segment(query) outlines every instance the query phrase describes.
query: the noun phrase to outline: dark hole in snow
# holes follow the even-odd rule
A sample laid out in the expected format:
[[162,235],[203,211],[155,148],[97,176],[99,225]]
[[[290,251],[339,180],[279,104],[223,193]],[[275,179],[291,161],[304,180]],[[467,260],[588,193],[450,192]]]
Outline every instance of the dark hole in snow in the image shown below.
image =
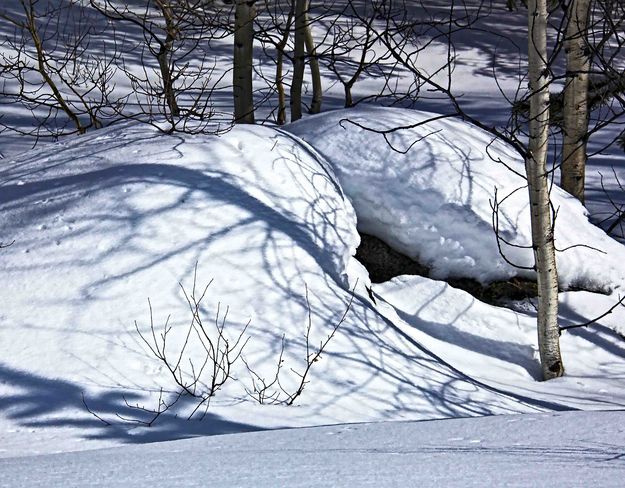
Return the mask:
[[356,257],[366,268],[373,283],[381,283],[400,275],[413,275],[428,276],[429,269],[401,253],[396,251],[383,241],[378,238],[371,235],[360,232],[361,242],[356,252]]
[[[428,267],[393,249],[377,237],[360,232],[361,243],[356,252],[356,257],[368,270],[372,283],[381,283],[401,275],[410,275],[429,276],[430,271]],[[445,281],[453,287],[464,290],[481,301],[496,305],[504,305],[511,301],[516,301],[537,296],[537,286],[535,281],[516,277],[506,281],[499,281],[484,285],[475,280],[468,278],[450,278]]]

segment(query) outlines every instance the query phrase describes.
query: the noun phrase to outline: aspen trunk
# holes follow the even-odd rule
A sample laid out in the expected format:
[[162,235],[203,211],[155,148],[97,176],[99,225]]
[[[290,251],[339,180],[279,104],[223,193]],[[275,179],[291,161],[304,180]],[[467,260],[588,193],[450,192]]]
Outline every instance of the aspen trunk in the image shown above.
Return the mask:
[[304,14],[304,32],[306,52],[307,52],[309,58],[313,89],[313,95],[310,108],[309,113],[314,114],[320,113],[322,100],[322,88],[319,62],[316,56],[316,50],[314,44],[311,26],[309,18],[309,12],[310,4],[308,0]]
[[278,95],[278,106],[277,123],[283,126],[286,122],[286,96],[283,79],[284,51],[286,47],[289,37],[293,20],[294,13],[294,3],[291,2],[284,33],[280,41],[277,46],[276,75],[276,87]]
[[247,0],[237,0],[235,11],[234,52],[233,82],[234,112],[235,123],[254,123],[254,111],[252,78],[253,68],[253,44],[254,34],[253,21],[255,14],[254,2]]
[[583,203],[584,197],[586,154],[586,137],[588,130],[588,92],[590,60],[590,52],[587,48],[587,32],[590,7],[590,0],[572,0],[569,9],[569,15],[565,41],[565,47],[567,68],[564,95],[564,105],[563,148],[561,168],[561,187]]
[[294,48],[294,68],[290,95],[291,117],[292,122],[298,120],[302,117],[302,88],[305,65],[305,32],[306,18],[305,14],[307,5],[307,0],[295,0],[295,25]]
[[276,67],[276,86],[278,97],[278,102],[277,125],[284,125],[286,122],[286,95],[284,87],[283,78],[283,61],[284,55],[282,50],[278,50],[277,54]]
[[547,380],[561,376],[564,372],[559,345],[558,308],[558,281],[549,195],[549,180],[547,170],[547,160],[549,117],[549,77],[546,64],[547,56],[547,11],[546,0],[529,0],[528,5],[528,53],[530,101],[529,140],[528,154],[525,162],[526,166],[531,214],[532,246],[533,245],[538,286],[538,342],[543,379]]

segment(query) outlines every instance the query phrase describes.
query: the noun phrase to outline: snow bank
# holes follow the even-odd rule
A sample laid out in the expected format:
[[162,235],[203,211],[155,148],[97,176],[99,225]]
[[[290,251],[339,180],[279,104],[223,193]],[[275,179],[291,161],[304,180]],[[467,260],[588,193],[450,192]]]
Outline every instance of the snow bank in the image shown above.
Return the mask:
[[[433,278],[457,276],[474,278],[484,283],[511,277],[520,273],[500,257],[492,227],[491,203],[496,196],[500,202],[499,229],[502,237],[514,245],[501,244],[508,259],[521,266],[531,266],[533,262],[528,208],[522,159],[509,147],[481,129],[456,119],[439,119],[409,128],[438,115],[407,109],[361,106],[354,109],[331,112],[304,119],[288,126],[288,130],[307,141],[331,162],[357,213],[359,229],[385,240],[389,245],[431,267]],[[625,249],[589,222],[582,205],[559,188],[554,186],[551,199],[558,212],[555,235],[558,252],[558,267],[561,285],[607,289],[620,286],[625,278]],[[379,131],[405,127],[387,134],[388,144],[382,135],[354,125],[349,121]],[[599,249],[603,252],[583,247],[572,247],[581,244]],[[393,151],[388,143],[396,149],[405,153]]]
[[[556,381],[532,383],[531,378],[538,380],[541,376],[539,357],[536,342],[536,325],[535,310],[528,305],[528,313],[521,313],[502,307],[495,307],[481,302],[466,292],[451,287],[448,283],[418,276],[399,276],[387,282],[373,285],[378,298],[378,311],[394,323],[406,327],[417,341],[442,359],[470,376],[479,378],[491,385],[514,385],[513,390],[534,398],[541,395],[542,387],[552,400],[559,401],[567,396],[573,384],[581,389],[575,395],[576,408],[591,408],[592,402],[580,392],[594,390],[601,400],[613,405],[623,404],[625,398],[617,384],[625,372],[625,346],[621,337],[610,328],[622,331],[622,323],[625,316],[621,307],[602,319],[590,329],[580,329],[561,334],[560,345],[567,375]],[[613,297],[587,292],[567,292],[561,294],[560,325],[568,325],[585,322],[589,318],[594,318],[615,304]],[[597,370],[606,373],[596,375]]]
[[[547,384],[536,382],[535,327],[532,317],[486,305],[444,283],[418,277],[397,279],[367,292],[368,273],[352,256],[358,243],[354,210],[325,159],[291,133],[264,127],[237,127],[221,137],[165,135],[145,126],[127,125],[99,131],[25,154],[4,166],[0,173],[0,227],[3,241],[16,240],[0,253],[2,288],[0,295],[0,457],[6,457],[271,428],[382,420],[427,419],[540,411],[575,407],[610,408],[624,403],[622,351],[615,333],[602,332],[601,347],[583,332],[563,335],[565,364],[572,376]],[[213,399],[204,422],[185,421],[195,404],[184,399],[149,428],[117,418],[143,418],[133,404],[155,409],[162,393],[169,398],[177,389],[165,367],[147,350],[135,331],[135,320],[142,333],[150,335],[147,297],[151,300],[157,335],[169,315],[172,331],[167,343],[173,352],[183,343],[190,315],[178,282],[190,291],[196,262],[198,287],[213,279],[201,311],[207,325],[229,305],[226,333],[233,340],[250,319],[245,360],[264,379],[275,376],[283,336],[286,340],[280,384],[291,391],[299,385],[298,373],[306,367],[307,289],[310,306],[310,347],[324,341],[345,310],[353,288],[355,295],[347,316],[319,361],[313,364],[305,391],[293,407],[258,405],[245,393],[252,387],[249,372],[241,362],[233,366],[233,377]],[[86,410],[82,395],[91,409],[112,425],[108,427]],[[197,360],[201,347],[195,341],[187,351]]]
[[[149,320],[146,298],[151,298],[157,325],[170,313],[175,326],[188,320],[178,283],[190,288],[196,262],[199,287],[214,278],[206,305],[211,314],[218,303],[231,307],[229,320],[235,328],[252,318],[256,324],[303,319],[303,295],[306,282],[312,293],[348,288],[345,268],[359,241],[352,208],[321,158],[290,135],[261,127],[235,128],[224,136],[166,136],[150,128],[129,125],[102,131],[23,156],[0,173],[0,223],[4,239],[16,242],[0,254],[4,288],[0,298],[0,312],[3,322],[0,342],[13,344],[15,365],[27,364],[31,373],[86,379],[100,384],[107,375],[101,365],[118,361],[126,376],[139,384],[146,385],[145,361],[140,359],[133,327],[135,319],[145,331]],[[79,356],[85,362],[78,367],[70,356]],[[335,297],[336,308],[345,308],[339,296]],[[279,325],[271,332],[280,335]]]
[[[165,135],[145,126],[127,125],[103,130],[22,155],[5,166],[0,174],[0,226],[4,239],[16,242],[0,253],[0,272],[3,278],[0,299],[0,345],[0,434],[0,457],[78,449],[127,442],[141,442],[280,426],[295,426],[388,419],[418,419],[543,410],[543,402],[524,401],[479,383],[443,361],[414,339],[411,325],[394,324],[380,314],[366,292],[367,274],[351,257],[358,243],[354,211],[326,162],[305,143],[288,133],[264,127],[237,127],[221,137]],[[244,390],[251,387],[250,374],[241,362],[232,369],[237,380],[226,384],[211,403],[205,422],[184,421],[195,405],[185,400],[148,428],[121,422],[117,413],[131,419],[142,415],[125,403],[156,407],[162,387],[167,395],[177,389],[164,366],[151,355],[134,330],[135,320],[143,333],[150,335],[147,297],[151,300],[157,335],[169,314],[172,331],[167,342],[174,352],[182,344],[190,314],[177,282],[190,291],[196,262],[198,287],[214,279],[201,309],[206,324],[211,324],[216,312],[229,306],[226,333],[233,340],[250,319],[245,359],[263,378],[274,376],[284,335],[285,347],[281,385],[293,392],[299,383],[296,372],[305,368],[308,309],[304,291],[309,291],[312,348],[326,338],[343,313],[357,279],[356,295],[345,320],[320,360],[313,365],[304,393],[294,407],[256,405]],[[84,393],[88,406],[114,426],[107,427],[87,411],[81,398]],[[203,352],[196,342],[188,349],[192,355]]]

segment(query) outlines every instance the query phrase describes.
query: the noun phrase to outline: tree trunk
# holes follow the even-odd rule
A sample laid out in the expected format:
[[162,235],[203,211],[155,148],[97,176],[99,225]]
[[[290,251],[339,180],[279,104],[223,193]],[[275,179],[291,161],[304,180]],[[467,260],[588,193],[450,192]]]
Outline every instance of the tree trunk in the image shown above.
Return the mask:
[[530,99],[529,145],[525,163],[527,175],[531,216],[532,243],[534,251],[538,288],[538,342],[543,379],[546,380],[561,376],[564,372],[559,345],[558,308],[558,283],[549,193],[549,179],[547,169],[547,160],[549,117],[549,76],[546,63],[547,57],[547,9],[546,0],[530,0],[528,4],[528,59]]
[[253,68],[253,48],[254,32],[253,21],[255,14],[254,1],[244,0],[236,0],[234,42],[233,92],[234,98],[234,113],[235,123],[254,123],[254,111],[252,78]]
[[284,55],[283,50],[278,50],[277,54],[276,67],[276,86],[278,97],[278,102],[277,125],[284,125],[286,122],[286,97],[283,80],[283,61]]
[[307,5],[307,0],[292,0],[296,2],[295,13],[294,60],[294,68],[290,94],[291,118],[292,122],[298,120],[302,117],[302,88],[305,65],[305,34],[306,18],[305,14]]
[[177,117],[181,114],[178,106],[173,82],[173,78],[170,66],[170,56],[173,48],[173,44],[176,38],[177,31],[173,12],[169,4],[161,0],[156,0],[155,2],[161,13],[165,21],[166,33],[166,39],[161,43],[157,58],[163,85],[163,89],[167,105],[172,116]]
[[280,41],[277,45],[276,76],[276,85],[278,96],[278,108],[277,121],[278,125],[284,125],[286,122],[286,96],[283,79],[284,53],[289,37],[293,20],[294,12],[294,3],[291,2],[284,32]]
[[590,6],[590,0],[572,0],[569,9],[569,16],[565,40],[566,64],[567,62],[566,83],[564,91],[563,148],[561,167],[561,187],[583,203],[584,197],[586,154],[586,138],[588,130],[588,94],[590,59],[590,51],[587,45],[587,31]]
[[344,83],[344,89],[345,101],[344,106],[345,108],[349,108],[353,107],[352,91],[352,86],[350,83],[346,83],[345,85]]
[[308,0],[304,14],[305,46],[310,62],[310,66],[313,88],[313,96],[309,113],[314,114],[320,113],[322,100],[322,88],[319,62],[316,56],[316,51],[313,38],[312,31],[309,19],[309,12],[310,4]]

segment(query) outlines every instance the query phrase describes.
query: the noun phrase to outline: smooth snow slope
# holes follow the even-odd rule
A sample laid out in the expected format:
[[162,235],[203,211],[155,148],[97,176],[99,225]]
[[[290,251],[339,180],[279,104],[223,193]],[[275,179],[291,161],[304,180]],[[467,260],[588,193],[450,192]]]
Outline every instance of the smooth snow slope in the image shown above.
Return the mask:
[[144,488],[180,486],[191,487],[302,487],[321,486],[344,487],[393,487],[426,486],[464,487],[520,486],[619,487],[625,477],[625,412],[568,412],[559,414],[510,416],[418,422],[391,422],[323,427],[230,435],[86,452],[0,460],[0,486],[10,488],[29,487],[105,487],[128,486]]
[[[359,229],[382,239],[396,249],[431,267],[433,277],[444,278],[451,276],[469,277],[484,282],[505,279],[521,273],[500,256],[492,226],[493,213],[491,207],[496,191],[499,204],[499,228],[502,238],[514,245],[500,244],[509,261],[525,267],[533,265],[527,192],[522,159],[508,146],[481,129],[455,118],[436,119],[439,115],[423,111],[362,105],[353,109],[329,112],[304,119],[288,126],[288,130],[304,139],[330,161],[357,212]],[[558,211],[555,232],[559,277],[562,287],[587,287],[591,289],[611,290],[625,283],[625,248],[589,222],[584,206],[555,185],[551,193],[553,205]],[[391,131],[385,136],[374,131]]]
[[[326,162],[304,143],[288,133],[263,127],[237,127],[224,136],[168,136],[146,126],[126,125],[97,132],[25,154],[4,167],[0,173],[0,227],[15,243],[0,253],[0,268],[4,286],[0,295],[0,428],[0,457],[78,449],[128,442],[142,442],[270,427],[393,419],[422,419],[543,410],[577,404],[551,397],[535,398],[505,393],[509,388],[493,388],[465,375],[415,339],[414,324],[389,321],[376,310],[365,289],[367,275],[351,258],[358,241],[354,211]],[[226,333],[233,341],[249,319],[245,360],[266,379],[276,373],[282,336],[286,339],[281,385],[293,392],[299,382],[297,374],[305,369],[307,313],[305,292],[308,287],[311,312],[311,346],[326,338],[345,310],[353,287],[357,293],[346,320],[320,360],[312,366],[308,385],[294,407],[256,405],[244,391],[251,388],[250,374],[240,361],[231,371],[237,380],[225,385],[211,403],[205,422],[185,422],[193,402],[182,402],[148,429],[117,418],[147,418],[133,406],[157,407],[161,387],[166,397],[177,388],[165,367],[151,355],[134,330],[135,320],[143,333],[150,335],[148,297],[151,301],[157,337],[169,314],[173,328],[167,343],[173,357],[184,340],[190,315],[178,282],[190,292],[195,264],[199,287],[213,279],[202,310],[207,325],[229,306]],[[201,364],[202,346],[193,340],[188,349],[195,364]],[[596,406],[607,404],[591,390],[584,401]],[[90,408],[114,426],[106,426],[85,409],[82,394]],[[522,369],[525,380],[533,382],[532,375]]]
[[[550,383],[538,383],[534,317],[486,305],[444,283],[418,277],[399,279],[373,288],[375,302],[369,296],[367,271],[351,257],[358,242],[354,210],[328,163],[307,144],[289,133],[264,127],[236,127],[224,136],[168,136],[148,127],[130,124],[97,132],[19,156],[0,172],[0,224],[14,244],[0,253],[0,267],[5,285],[0,294],[0,458],[279,427],[385,420],[428,419],[578,408],[613,409],[625,405],[623,339],[604,327],[562,335],[566,377]],[[245,392],[251,388],[250,374],[241,362],[232,369],[237,380],[226,384],[213,400],[203,421],[185,421],[195,404],[184,399],[148,428],[119,418],[146,420],[151,417],[134,407],[156,408],[162,388],[167,400],[177,388],[163,365],[151,355],[134,330],[135,320],[143,334],[149,334],[148,296],[151,300],[157,337],[169,314],[173,328],[167,343],[173,357],[184,340],[190,315],[178,282],[190,291],[196,262],[198,287],[213,279],[201,313],[208,325],[229,306],[226,333],[233,340],[250,319],[244,356],[250,366],[266,379],[275,374],[283,335],[286,341],[280,383],[292,392],[306,363],[307,287],[311,310],[311,345],[323,341],[345,311],[352,289],[356,295],[345,320],[320,360],[312,366],[307,386],[294,407],[258,405]],[[576,320],[586,320],[602,309],[591,295],[580,309],[565,309]],[[188,350],[196,365],[202,357],[200,345],[192,340]],[[377,140],[360,141],[364,150],[377,151]],[[83,396],[88,406],[111,426],[87,412]]]

